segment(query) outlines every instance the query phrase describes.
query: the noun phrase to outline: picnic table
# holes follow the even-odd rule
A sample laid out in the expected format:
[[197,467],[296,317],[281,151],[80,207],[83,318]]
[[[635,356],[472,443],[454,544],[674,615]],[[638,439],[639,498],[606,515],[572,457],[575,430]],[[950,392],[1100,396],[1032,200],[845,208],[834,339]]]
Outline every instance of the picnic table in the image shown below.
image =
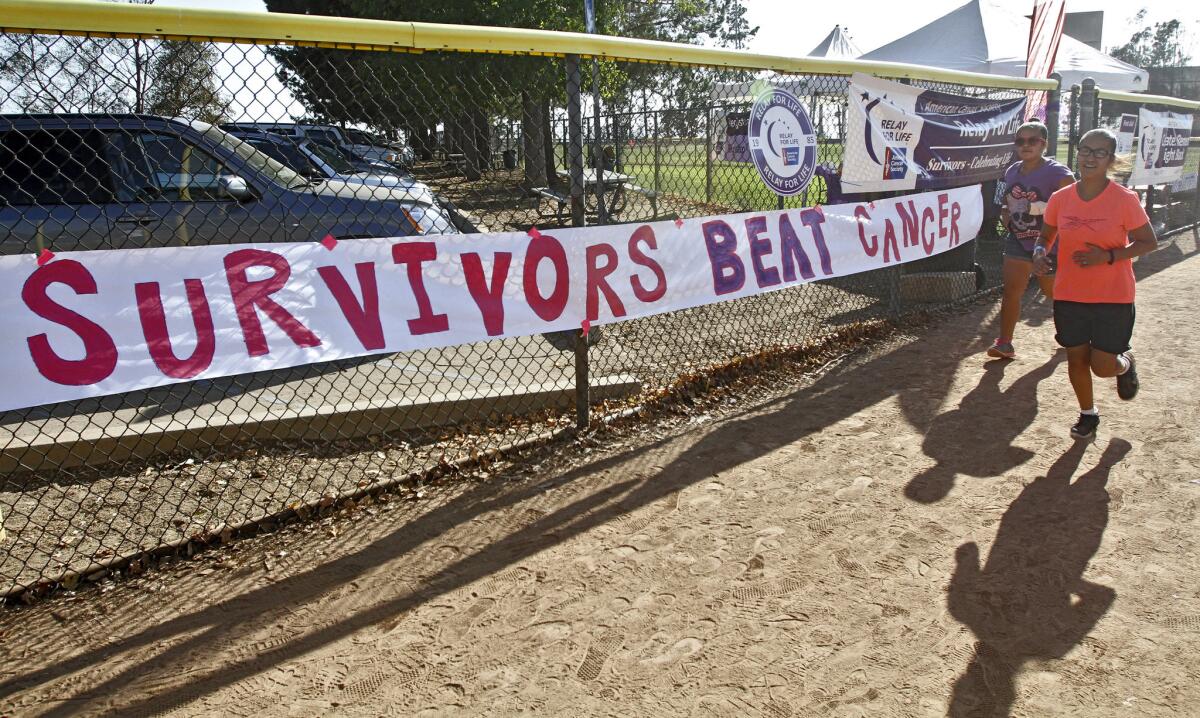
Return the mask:
[[[619,172],[607,170],[603,172],[602,178],[598,178],[596,170],[592,168],[583,170],[584,198],[585,208],[590,212],[598,210],[598,190],[602,180],[606,211],[611,215],[616,215],[625,209],[629,193],[643,194],[651,202],[653,213],[657,216],[657,203],[658,195],[656,191],[640,187],[634,183],[635,177]],[[561,169],[556,172],[569,187],[570,177],[568,170]]]
[[[605,171],[602,178],[606,212],[611,218],[624,210],[627,204],[628,195],[634,193],[643,195],[650,201],[653,215],[657,216],[658,210],[657,203],[658,195],[656,191],[637,186],[633,181],[634,176],[614,171]],[[565,226],[569,221],[569,208],[570,204],[569,189],[565,191],[551,187],[536,187],[531,189],[531,194],[537,198],[539,216],[543,218],[552,218]],[[601,182],[594,169],[587,169],[583,171],[584,199],[585,210],[591,215],[598,211],[598,193]],[[556,173],[562,179],[562,184],[569,188],[570,176],[568,170],[560,169]],[[550,205],[549,211],[543,211],[540,204],[544,201],[548,201]]]

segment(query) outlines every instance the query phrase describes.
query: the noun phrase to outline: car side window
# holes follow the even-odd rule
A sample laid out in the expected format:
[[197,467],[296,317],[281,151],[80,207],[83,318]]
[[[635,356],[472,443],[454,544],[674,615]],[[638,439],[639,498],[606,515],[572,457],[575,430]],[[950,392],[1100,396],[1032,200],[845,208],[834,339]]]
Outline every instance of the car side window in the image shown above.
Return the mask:
[[27,131],[9,130],[0,133],[0,204],[16,206],[104,204],[112,201],[113,187],[111,171],[103,153],[103,135],[97,131],[64,129]]
[[254,148],[285,165],[291,169],[304,175],[320,174],[320,170],[293,144],[282,144],[252,139],[246,141]]
[[178,137],[166,134],[144,132],[137,136],[150,171],[163,199],[170,201],[205,201],[228,200],[220,191],[219,181],[221,176],[231,174],[223,165],[206,152]]
[[147,202],[159,199],[162,195],[162,189],[151,167],[136,133],[119,131],[110,133],[108,147],[109,161],[114,170],[117,200],[121,202]]

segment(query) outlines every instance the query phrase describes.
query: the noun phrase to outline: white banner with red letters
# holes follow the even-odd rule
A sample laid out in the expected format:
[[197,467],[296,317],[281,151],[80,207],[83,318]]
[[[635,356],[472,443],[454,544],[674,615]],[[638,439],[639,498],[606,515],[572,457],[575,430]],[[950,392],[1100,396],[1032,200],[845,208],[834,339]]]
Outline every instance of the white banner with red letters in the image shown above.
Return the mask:
[[337,243],[252,244],[64,252],[40,259],[32,255],[0,257],[0,355],[5,359],[0,411],[117,393],[163,385],[387,352],[397,352],[586,327],[749,296],[817,280],[863,272],[938,254],[974,238],[983,220],[979,185],[874,202],[625,225],[509,233],[345,240]]

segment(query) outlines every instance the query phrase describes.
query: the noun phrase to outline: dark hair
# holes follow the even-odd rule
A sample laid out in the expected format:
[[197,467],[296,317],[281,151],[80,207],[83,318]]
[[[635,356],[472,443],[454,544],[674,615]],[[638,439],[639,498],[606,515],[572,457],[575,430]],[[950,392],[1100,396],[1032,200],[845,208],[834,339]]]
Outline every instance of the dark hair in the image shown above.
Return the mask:
[[1110,153],[1115,157],[1117,142],[1116,135],[1110,130],[1106,128],[1095,128],[1087,132],[1081,137],[1079,142],[1081,143],[1088,138],[1094,136],[1099,136],[1105,138],[1109,146],[1108,148]]
[[1017,129],[1017,133],[1019,133],[1023,130],[1033,130],[1037,131],[1043,141],[1048,141],[1048,130],[1045,124],[1037,120],[1031,120],[1023,124]]

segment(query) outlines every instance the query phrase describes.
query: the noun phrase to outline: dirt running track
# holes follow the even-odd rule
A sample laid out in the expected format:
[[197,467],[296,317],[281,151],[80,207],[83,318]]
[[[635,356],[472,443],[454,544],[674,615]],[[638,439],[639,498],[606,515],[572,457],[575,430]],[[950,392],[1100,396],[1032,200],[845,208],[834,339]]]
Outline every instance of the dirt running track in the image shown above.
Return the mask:
[[527,470],[429,488],[421,498],[360,509],[354,516],[242,542],[184,566],[0,615],[0,713],[15,715],[203,715],[882,716],[1188,716],[1200,705],[1200,566],[1197,527],[1200,395],[1197,389],[1200,259],[1187,237],[1141,262],[1137,333],[1144,390],[1133,403],[1121,403],[1107,382],[1097,392],[1104,419],[1097,442],[1077,445],[1066,434],[1076,412],[1045,304],[1033,302],[1015,340],[1021,355],[1012,363],[982,361],[996,306],[982,305],[854,356],[820,374],[694,415],[600,435]]

